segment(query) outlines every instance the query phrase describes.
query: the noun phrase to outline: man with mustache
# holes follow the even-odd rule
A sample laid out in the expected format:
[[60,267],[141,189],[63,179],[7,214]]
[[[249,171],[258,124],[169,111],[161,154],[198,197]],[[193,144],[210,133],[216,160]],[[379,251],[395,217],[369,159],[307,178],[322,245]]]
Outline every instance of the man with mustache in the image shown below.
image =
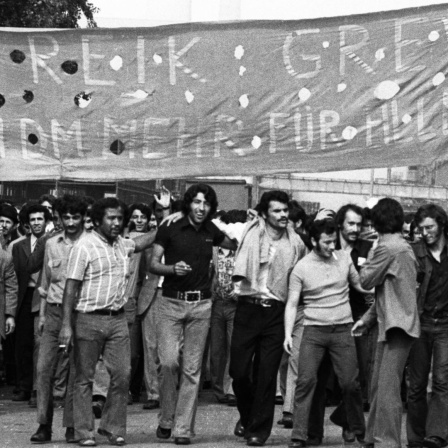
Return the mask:
[[276,190],[264,193],[257,208],[260,214],[247,224],[236,255],[233,276],[235,282],[241,281],[231,344],[230,375],[233,379],[233,387],[237,400],[237,405],[240,416],[233,433],[237,436],[246,438],[248,446],[263,446],[270,435],[274,416],[277,374],[283,353],[284,325],[283,318],[288,289],[289,275],[297,261],[305,255],[306,249],[301,239],[288,224],[289,208],[289,198],[286,192]]

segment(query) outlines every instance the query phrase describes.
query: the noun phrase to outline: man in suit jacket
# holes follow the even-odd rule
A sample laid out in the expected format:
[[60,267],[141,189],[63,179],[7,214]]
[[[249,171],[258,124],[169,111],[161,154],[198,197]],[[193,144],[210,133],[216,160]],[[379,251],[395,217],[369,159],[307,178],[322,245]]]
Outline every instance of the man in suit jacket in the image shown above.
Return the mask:
[[39,310],[40,300],[36,285],[38,281],[38,273],[32,274],[27,266],[27,260],[33,251],[37,241],[45,232],[45,228],[50,218],[50,214],[47,208],[41,205],[33,204],[26,209],[26,220],[30,227],[32,233],[21,241],[14,245],[12,253],[15,270],[18,282],[18,301],[16,317],[16,364],[18,393],[13,396],[13,401],[26,401],[30,399],[33,388],[33,356],[37,362],[37,349],[34,345],[35,321]]
[[0,249],[0,340],[13,333],[15,328],[15,319],[17,304],[17,279],[14,271],[14,267],[11,256],[4,250]]

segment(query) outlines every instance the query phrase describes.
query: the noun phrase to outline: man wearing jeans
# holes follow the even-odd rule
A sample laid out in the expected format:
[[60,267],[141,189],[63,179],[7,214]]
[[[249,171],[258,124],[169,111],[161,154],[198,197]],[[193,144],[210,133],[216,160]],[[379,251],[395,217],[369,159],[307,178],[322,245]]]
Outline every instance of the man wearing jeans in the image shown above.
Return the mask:
[[299,356],[299,366],[293,417],[293,427],[290,448],[306,447],[308,423],[319,367],[326,353],[329,354],[342,391],[343,403],[348,425],[358,439],[362,442],[365,432],[365,423],[363,414],[361,389],[358,380],[358,365],[355,344],[350,332],[353,320],[349,300],[349,284],[364,293],[360,285],[358,274],[348,253],[342,250],[335,251],[337,236],[337,228],[334,220],[320,220],[313,223],[310,230],[310,235],[313,246],[313,251],[296,264],[291,274],[289,286],[288,300],[285,311],[285,350],[290,353],[292,346],[292,336],[299,300],[302,296],[304,307],[304,329]]
[[[421,335],[414,343],[410,351],[407,426],[408,446],[412,448],[424,446],[430,448],[442,448],[448,440],[448,264],[447,241],[448,218],[446,213],[439,205],[427,204],[420,207],[415,216],[415,221],[422,233],[422,239],[413,245],[419,268],[419,279],[421,283],[418,293],[418,300],[421,328]],[[427,396],[428,379],[432,361],[432,391],[428,401]]]
[[[126,240],[120,236],[124,226],[127,209],[123,203],[115,198],[106,198],[98,201],[92,207],[91,215],[96,227],[94,231],[85,234],[72,249],[67,268],[67,279],[63,297],[63,321],[59,339],[60,343],[68,348],[73,340],[76,371],[74,390],[74,424],[81,446],[95,446],[94,429],[94,422],[92,410],[92,385],[97,362],[101,354],[111,379],[98,433],[107,437],[112,445],[125,445],[126,423],[126,411],[129,385],[130,365],[130,348],[128,327],[124,312],[125,290],[128,274],[129,258],[131,254],[145,249],[153,243],[154,238],[153,234],[145,234],[133,240]],[[76,314],[72,320],[73,309]]]
[[[217,197],[213,189],[205,184],[194,184],[185,192],[183,218],[170,225],[162,225],[158,231],[151,258],[150,269],[154,274],[163,275],[162,295],[157,306],[157,340],[161,371],[159,390],[161,410],[156,434],[158,438],[167,439],[174,435],[176,444],[187,446],[194,435],[194,427],[202,359],[210,324],[211,308],[211,263],[213,246],[235,249],[237,245],[228,239],[210,220],[217,208]],[[182,362],[178,361],[182,351]],[[161,263],[164,255],[165,261]]]

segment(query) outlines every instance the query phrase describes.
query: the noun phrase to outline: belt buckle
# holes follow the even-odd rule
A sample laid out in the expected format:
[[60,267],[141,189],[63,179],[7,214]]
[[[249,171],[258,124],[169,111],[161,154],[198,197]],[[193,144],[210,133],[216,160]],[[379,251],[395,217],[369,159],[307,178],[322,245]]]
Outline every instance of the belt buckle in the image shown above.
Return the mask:
[[272,307],[272,304],[270,304],[269,299],[261,299],[260,302],[261,306],[264,307]]
[[201,291],[189,291],[184,293],[184,299],[186,302],[193,303],[199,302],[201,299]]

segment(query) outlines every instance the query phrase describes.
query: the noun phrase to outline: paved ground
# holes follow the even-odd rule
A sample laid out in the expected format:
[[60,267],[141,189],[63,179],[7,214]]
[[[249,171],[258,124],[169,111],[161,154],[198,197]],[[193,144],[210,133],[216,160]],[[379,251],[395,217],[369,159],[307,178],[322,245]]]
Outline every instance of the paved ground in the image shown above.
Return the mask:
[[[237,409],[216,403],[208,390],[200,395],[200,402],[196,420],[196,431],[197,435],[193,440],[194,446],[212,448],[242,447],[246,446],[243,440],[233,436],[233,429],[238,417]],[[11,388],[0,387],[0,447],[17,448],[31,446],[30,437],[37,429],[36,418],[36,410],[28,407],[27,403],[15,403],[11,401]],[[128,405],[128,434],[126,439],[129,446],[150,446],[156,448],[167,448],[174,445],[172,441],[161,441],[155,438],[155,432],[157,425],[157,411],[144,411],[141,404]],[[325,427],[325,437],[322,447],[339,447],[343,446],[340,429],[334,426],[326,418]],[[62,409],[57,409],[55,415],[53,441],[45,446],[56,448],[70,446],[65,443],[62,425]],[[266,446],[286,446],[290,436],[290,431],[274,423],[274,428]],[[107,441],[103,436],[97,436],[97,442],[99,446],[108,446]],[[281,417],[281,406],[276,406],[276,421]],[[332,409],[327,408],[327,417]],[[352,444],[353,448],[357,446]]]

